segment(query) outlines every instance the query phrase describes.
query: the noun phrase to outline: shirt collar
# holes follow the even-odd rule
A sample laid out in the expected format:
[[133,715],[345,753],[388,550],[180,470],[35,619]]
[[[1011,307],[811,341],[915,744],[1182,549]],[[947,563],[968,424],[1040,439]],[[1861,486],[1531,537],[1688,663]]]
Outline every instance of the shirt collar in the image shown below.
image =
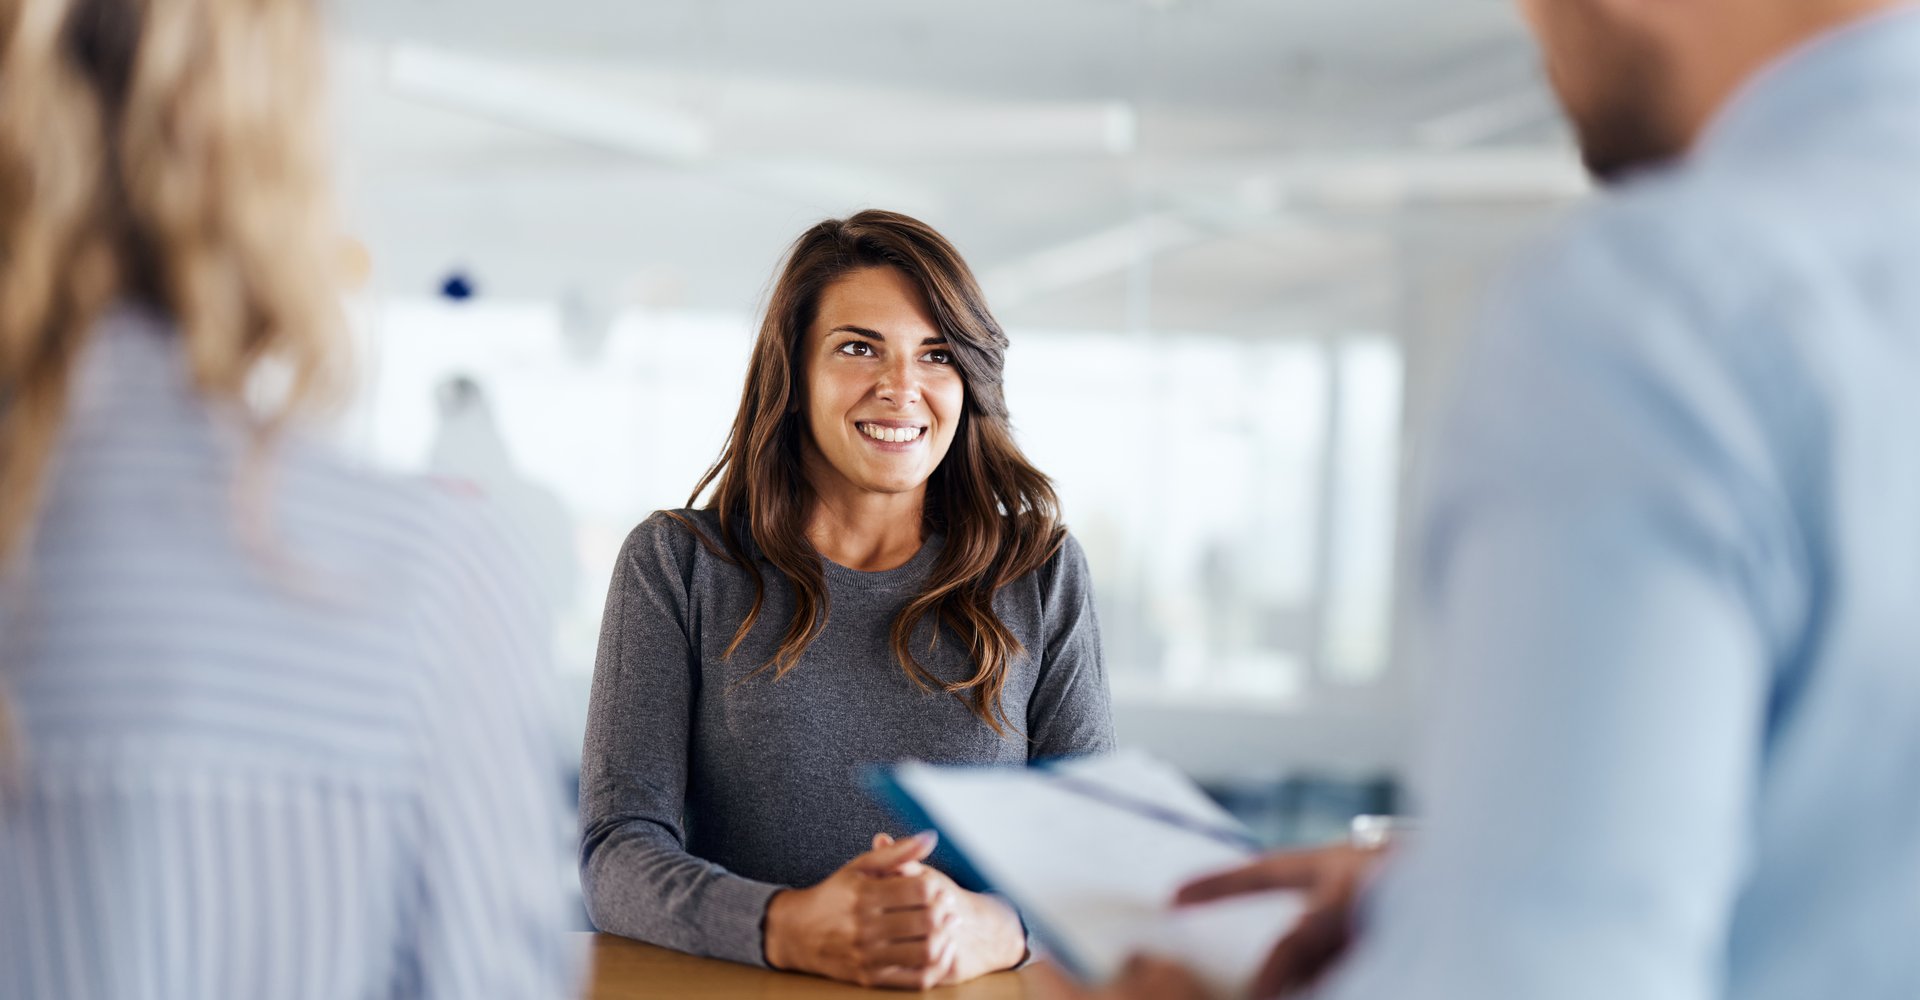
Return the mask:
[[1910,111],[1896,118],[1920,141],[1920,6],[1904,4],[1822,33],[1792,50],[1750,79],[1711,123],[1698,144],[1699,157],[1740,156],[1759,148],[1802,144],[1812,132],[1847,128],[1885,109],[1890,100]]

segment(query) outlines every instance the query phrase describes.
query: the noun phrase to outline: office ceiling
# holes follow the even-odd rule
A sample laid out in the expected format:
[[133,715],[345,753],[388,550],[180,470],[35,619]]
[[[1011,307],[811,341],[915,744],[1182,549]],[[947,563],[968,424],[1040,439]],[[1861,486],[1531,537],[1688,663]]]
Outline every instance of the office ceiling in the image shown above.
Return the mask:
[[376,291],[429,292],[449,267],[469,268],[484,294],[575,298],[595,303],[735,311],[753,307],[784,244],[811,220],[872,204],[915,212],[949,233],[980,272],[1008,325],[1214,331],[1247,334],[1390,322],[1402,221],[1432,205],[1471,222],[1471,206],[1554,205],[1583,188],[1510,4],[1498,0],[631,0],[342,0],[334,4],[338,132],[350,224],[372,250]]

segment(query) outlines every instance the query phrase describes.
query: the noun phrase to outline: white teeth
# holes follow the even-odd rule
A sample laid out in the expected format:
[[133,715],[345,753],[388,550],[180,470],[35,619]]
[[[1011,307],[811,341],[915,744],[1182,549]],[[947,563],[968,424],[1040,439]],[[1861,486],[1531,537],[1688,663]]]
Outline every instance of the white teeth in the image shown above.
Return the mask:
[[864,434],[879,441],[894,443],[903,443],[915,440],[922,434],[922,428],[917,427],[895,428],[884,427],[871,424],[860,424],[859,427]]

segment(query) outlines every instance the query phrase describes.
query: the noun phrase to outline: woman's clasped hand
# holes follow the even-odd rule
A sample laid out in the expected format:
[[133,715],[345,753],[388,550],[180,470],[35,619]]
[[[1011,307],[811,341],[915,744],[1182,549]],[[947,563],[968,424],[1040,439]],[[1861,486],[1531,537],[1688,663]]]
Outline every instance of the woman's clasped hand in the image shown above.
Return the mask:
[[936,836],[930,831],[896,841],[884,833],[875,835],[872,849],[848,862],[825,880],[809,888],[783,891],[772,897],[767,910],[764,941],[767,963],[777,969],[806,972],[869,986],[920,989],[961,982],[1020,964],[1026,953],[1024,928],[1012,908],[997,898],[967,891],[925,861],[935,848]]

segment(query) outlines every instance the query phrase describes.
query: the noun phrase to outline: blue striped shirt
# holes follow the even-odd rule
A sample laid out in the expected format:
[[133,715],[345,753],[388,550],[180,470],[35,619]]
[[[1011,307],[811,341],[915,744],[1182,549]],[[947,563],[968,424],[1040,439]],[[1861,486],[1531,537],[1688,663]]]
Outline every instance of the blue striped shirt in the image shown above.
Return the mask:
[[0,692],[14,712],[20,745],[5,751],[15,780],[0,796],[0,997],[33,998],[557,997],[571,993],[577,964],[566,934],[570,820],[559,748],[548,726],[538,603],[479,504],[423,484],[381,481],[295,436],[262,463],[250,461],[238,423],[195,396],[167,325],[125,310],[104,322],[84,360],[41,517],[22,564],[0,591]]

